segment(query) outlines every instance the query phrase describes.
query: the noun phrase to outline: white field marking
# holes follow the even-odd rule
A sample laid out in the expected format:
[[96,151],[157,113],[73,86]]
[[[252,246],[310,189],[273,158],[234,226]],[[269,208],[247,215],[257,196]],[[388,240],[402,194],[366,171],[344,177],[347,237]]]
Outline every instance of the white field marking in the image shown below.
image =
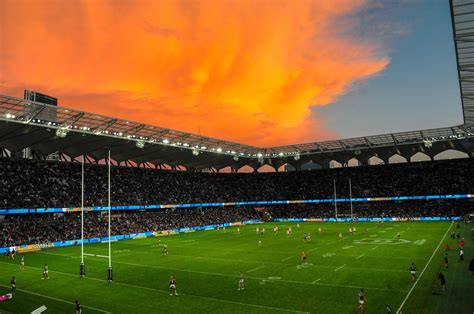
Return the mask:
[[297,270],[311,267],[314,265],[311,263],[306,263],[306,262],[300,265],[297,265],[296,268],[299,269]]
[[307,252],[311,252],[317,249],[318,249],[318,247],[314,247],[314,248],[308,250]]
[[264,279],[260,281],[260,284],[272,283],[276,281],[281,280],[281,277],[268,277],[268,279]]
[[453,220],[450,226],[449,226],[444,235],[441,239],[438,245],[433,252],[428,262],[423,269],[420,275],[415,282],[405,298],[396,312],[398,314],[399,314],[403,307],[419,281],[420,281],[423,274],[431,262],[436,253],[444,240],[444,239],[455,222]]
[[[299,311],[288,309],[266,306],[247,303],[238,302],[208,297],[196,295],[179,293],[182,295],[185,295],[191,297],[232,304],[236,304],[245,306],[261,308],[274,310],[281,311],[297,313],[309,313],[307,312]],[[143,289],[147,290],[156,291],[168,294],[168,291],[147,287],[130,284],[118,282],[114,281],[114,284],[119,285],[127,286],[135,288]],[[29,293],[59,301],[74,305],[74,303],[35,293],[19,289],[16,290]],[[84,277],[84,278],[97,281],[107,282],[107,280],[89,277]],[[84,308],[88,308],[94,310],[105,313],[111,313],[105,311],[82,305]],[[51,272],[72,276],[76,277],[78,276],[72,274],[55,271]],[[28,268],[32,268],[40,270],[42,269],[40,268],[29,266],[25,266]],[[10,263],[0,262],[1,263],[11,265],[15,265]],[[0,285],[5,287],[9,288],[9,286]]]
[[344,246],[342,249],[344,250],[354,247],[351,245],[347,245],[349,246]]
[[358,259],[362,258],[365,254],[362,254],[358,256],[355,258]]
[[294,257],[295,256],[290,256],[281,260],[282,262],[290,259]]
[[115,253],[120,253],[129,252],[132,250],[128,249],[121,249],[117,250],[112,251]]
[[[153,268],[173,270],[178,271],[195,273],[228,277],[237,278],[237,276],[224,274],[205,272],[193,271],[178,269],[168,268],[162,267],[141,265],[139,264],[136,266],[148,267]],[[148,287],[140,286],[118,282],[114,281],[114,285],[115,284],[150,290],[162,292],[167,294],[170,292],[164,290],[156,289]],[[360,286],[342,285],[326,283],[322,283],[318,282],[317,285],[326,286],[337,287],[360,290]],[[372,287],[368,287],[364,286],[364,289],[381,291],[400,292],[406,293],[408,290],[389,289],[385,288]],[[278,281],[293,284],[299,284],[310,285],[313,283],[309,282],[296,281],[290,280],[278,279]],[[280,277],[272,277],[265,278],[259,277],[247,276],[245,277],[249,279],[262,280],[269,280],[269,278],[273,278],[275,279]],[[50,270],[50,273],[56,273],[74,277],[79,277],[74,274],[57,271]],[[85,276],[86,279],[98,281],[103,282],[107,282],[107,280],[90,277]],[[43,271],[43,268],[41,268],[30,266],[24,266],[27,268],[35,269]],[[0,264],[4,264],[14,266],[18,266],[15,264],[0,261]],[[193,296],[196,297],[201,297],[199,296]],[[228,302],[223,300],[222,300],[224,302]]]
[[376,246],[371,249],[372,250],[374,250],[378,248],[380,246]]
[[379,235],[371,235],[368,237],[377,237]]
[[353,244],[373,244],[392,245],[397,245],[410,243],[411,241],[403,239],[397,240],[399,239],[377,239],[363,238],[359,240],[354,240]]
[[247,271],[247,273],[253,272],[260,269],[264,268],[266,266],[261,266],[256,268],[255,268],[251,270]]
[[[171,254],[174,256],[199,259],[214,260],[224,261],[231,262],[238,262],[258,264],[267,263],[265,264],[288,265],[292,265],[292,264],[277,262],[273,262],[267,261],[265,262],[253,260],[230,259],[217,258],[211,257],[193,256],[177,254]],[[134,253],[146,254],[150,255],[163,256],[163,253],[159,252],[153,252],[133,250]],[[74,258],[81,258],[79,257],[70,257],[69,255],[61,254],[50,253],[39,251],[35,253],[53,255]],[[115,257],[127,256],[132,254],[132,252],[128,253],[112,255]],[[93,254],[87,254],[83,254],[90,257],[98,256],[99,257],[105,257]],[[104,256],[107,257],[109,256]]]
[[[324,286],[335,287],[346,288],[360,290],[360,286],[345,285],[341,285],[325,283],[318,282],[314,284],[317,285]],[[364,289],[371,290],[385,291],[396,292],[406,293],[408,291],[404,290],[391,289],[381,288],[374,288],[376,287],[366,288],[364,285]]]
[[347,265],[345,264],[335,269],[334,271],[337,271],[345,267]]
[[44,305],[42,305],[42,306],[38,308],[31,312],[31,314],[40,314],[47,310],[47,307]]
[[[232,252],[243,252],[248,253],[248,249],[236,249],[224,248],[204,247],[200,246],[198,247],[193,245],[191,248],[189,245],[177,245],[173,244],[174,249],[175,248],[185,248],[198,249],[202,251],[209,250],[227,251]],[[265,253],[275,254],[279,254],[286,253],[290,254],[293,252],[287,251],[279,251],[265,250]],[[320,245],[320,247],[324,246],[328,246],[335,243],[339,242],[341,241],[334,241],[326,243]],[[105,247],[104,250],[108,250]],[[134,250],[132,250],[136,252],[138,251]],[[96,248],[99,249],[101,248]]]
[[[35,251],[35,253],[50,255],[56,256],[60,256],[67,257],[69,259],[79,259],[82,257],[80,256],[73,256],[65,254],[59,254],[53,253],[42,251]],[[86,253],[83,254],[86,255]]]
[[426,239],[421,239],[423,240],[417,240],[413,242],[413,244],[420,245],[420,246],[424,244],[426,241]]
[[399,270],[385,269],[371,268],[367,268],[349,267],[345,267],[348,269],[360,270],[365,271],[374,271],[391,272],[397,272],[406,273],[406,270]]
[[[20,291],[29,294],[42,297],[45,298],[72,305],[75,305],[75,303],[61,299],[45,295],[30,291],[22,289],[18,289],[17,287],[17,291]],[[85,308],[96,311],[104,313],[112,313],[107,311],[102,310],[92,307],[81,304],[82,307]],[[10,288],[11,287],[1,284],[0,285],[0,286],[8,288]]]
[[297,313],[302,313],[309,314],[309,312],[306,312],[288,309],[273,307],[260,305],[245,303],[238,302],[213,298],[201,296],[183,294],[181,295],[185,295],[198,298],[203,299],[214,301],[227,303],[241,305],[266,309],[270,309],[272,310],[288,312]]
[[315,280],[311,283],[314,284],[321,280],[320,278]]
[[[85,256],[89,256],[103,258],[109,258],[109,256],[102,255],[96,254],[84,253]],[[51,252],[50,254],[52,254]]]

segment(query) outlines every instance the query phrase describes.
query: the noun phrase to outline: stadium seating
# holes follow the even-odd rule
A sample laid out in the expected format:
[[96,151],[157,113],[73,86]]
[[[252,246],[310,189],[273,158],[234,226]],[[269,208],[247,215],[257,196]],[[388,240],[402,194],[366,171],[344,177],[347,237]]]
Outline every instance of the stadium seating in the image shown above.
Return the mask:
[[[354,197],[361,197],[469,193],[474,185],[474,162],[471,158],[463,160],[430,162],[281,173],[221,174],[176,172],[140,168],[112,167],[112,201],[114,205],[172,204],[200,202],[216,202],[258,200],[295,200],[333,197],[333,177],[338,181],[338,197],[348,197],[347,179],[352,178]],[[0,208],[76,207],[80,206],[81,165],[77,163],[0,159]],[[259,218],[259,213],[252,207],[227,207],[165,209],[133,211],[114,211],[112,215],[112,234],[125,234],[239,221]],[[62,214],[41,214],[5,215],[1,222],[0,247],[68,240],[80,238],[80,215],[76,213]],[[466,199],[459,200],[395,202],[391,201],[371,202],[353,202],[354,217],[389,217],[462,216],[474,210],[474,203]],[[334,216],[334,205],[330,203],[315,204],[299,204],[267,206],[266,211],[274,218],[325,218]],[[102,165],[87,165],[85,175],[85,206],[105,205],[107,198],[107,168]],[[85,221],[85,238],[106,236],[105,216],[100,212],[88,212]],[[350,203],[338,203],[338,217],[350,217]]]
[[[354,197],[367,197],[469,193],[474,184],[474,159],[464,159],[389,165],[343,168],[323,170],[273,173],[228,174],[196,173],[125,167],[112,167],[112,201],[114,205],[138,205],[269,200],[295,200],[321,198],[331,198],[333,194],[333,178],[337,180],[337,192],[339,197],[349,197],[348,178],[352,178],[352,191]],[[81,198],[81,165],[77,163],[0,159],[0,208],[74,207],[80,206]],[[107,168],[102,165],[87,165],[85,173],[85,206],[100,206],[107,203]]]

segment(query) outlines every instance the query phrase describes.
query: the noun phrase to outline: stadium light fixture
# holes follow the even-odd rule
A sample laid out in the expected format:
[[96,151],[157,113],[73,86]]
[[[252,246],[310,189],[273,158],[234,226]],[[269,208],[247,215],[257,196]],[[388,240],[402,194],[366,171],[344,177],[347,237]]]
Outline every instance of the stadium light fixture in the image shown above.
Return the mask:
[[222,151],[222,148],[218,148],[215,150],[219,153],[223,152]]
[[168,144],[171,142],[167,139],[163,139],[162,141],[164,144]]
[[283,157],[284,155],[283,151],[282,153],[281,151],[278,155],[278,156]]
[[260,160],[263,156],[263,154],[262,153],[258,153],[257,156]]
[[183,143],[183,144],[184,147],[188,147],[191,146],[187,143]]
[[65,128],[60,128],[56,130],[56,136],[62,138],[66,137],[68,132],[69,131]]
[[239,161],[239,157],[238,156],[234,156],[233,159],[235,161]]
[[136,143],[136,147],[140,148],[140,149],[144,148],[145,144],[145,142],[143,141],[137,141]]
[[295,160],[299,160],[300,159],[300,155],[299,152],[296,152],[295,156],[294,157]]
[[194,156],[198,156],[199,154],[199,150],[196,148],[195,147],[192,151],[192,153]]
[[427,148],[431,148],[432,146],[432,141],[428,140],[424,140],[423,142],[425,147]]
[[201,146],[201,148],[200,146],[201,150],[205,150],[208,148],[205,146]]

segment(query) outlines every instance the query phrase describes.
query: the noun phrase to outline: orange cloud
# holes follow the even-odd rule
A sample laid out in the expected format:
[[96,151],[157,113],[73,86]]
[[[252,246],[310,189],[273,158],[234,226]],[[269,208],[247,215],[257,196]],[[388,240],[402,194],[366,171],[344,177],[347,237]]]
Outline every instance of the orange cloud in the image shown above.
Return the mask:
[[[257,145],[278,145],[319,139],[331,136],[322,122],[311,117],[311,107],[328,105],[347,90],[353,82],[373,76],[383,70],[389,59],[380,56],[377,46],[369,41],[352,40],[338,24],[339,20],[367,5],[365,1],[300,1],[202,0],[124,1],[0,0],[0,86],[3,93],[20,93],[24,88],[35,89],[57,96],[61,104],[75,108],[230,140]],[[343,23],[344,27],[350,27],[350,23]]]

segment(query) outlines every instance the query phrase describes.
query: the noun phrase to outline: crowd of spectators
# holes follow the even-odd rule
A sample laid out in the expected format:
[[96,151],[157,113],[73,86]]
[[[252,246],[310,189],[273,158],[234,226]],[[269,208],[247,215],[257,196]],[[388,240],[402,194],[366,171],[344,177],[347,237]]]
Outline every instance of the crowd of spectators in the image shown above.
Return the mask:
[[[254,208],[244,208],[232,207],[230,208],[201,208],[179,209],[165,209],[154,211],[116,211],[111,213],[111,235],[122,235],[142,232],[171,230],[171,229],[237,222],[260,218]],[[81,215],[77,212],[72,213],[7,215],[0,221],[0,247],[7,247],[15,245],[45,243],[68,240],[81,239]],[[108,236],[108,219],[107,212],[86,212],[84,216],[84,238],[103,237]]]
[[[337,181],[337,197],[349,197],[348,178],[352,180],[352,197],[369,197],[472,193],[474,185],[474,159],[463,159],[428,162],[275,173],[198,173],[126,167],[113,167],[111,173],[111,193],[112,205],[145,205],[268,200],[299,200],[333,198],[333,179]],[[50,161],[0,159],[0,208],[79,207],[81,203],[81,164],[75,163]],[[124,211],[113,211],[112,218],[112,234],[125,234],[239,221],[258,218],[322,218],[335,217],[334,203],[299,205],[295,204],[267,207],[259,211],[252,207],[171,208],[158,210]],[[80,215],[76,213],[5,215],[0,217],[0,247],[78,239],[80,235]],[[474,211],[474,203],[464,199],[446,201],[364,202],[353,202],[354,217],[387,217],[460,216]],[[107,166],[87,164],[85,168],[85,206],[103,206],[107,204]],[[106,212],[87,212],[85,223],[85,238],[107,236]],[[338,203],[338,217],[350,217],[350,203]]]
[[[461,217],[474,212],[474,202],[464,199],[462,200],[440,201],[408,201],[394,202],[390,201],[372,202],[353,202],[352,209],[353,218],[380,217],[396,217],[408,219],[416,217]],[[321,203],[317,204],[309,204],[278,206],[274,206],[265,208],[273,218],[334,218],[336,214],[336,209],[333,203]],[[337,208],[338,218],[344,218],[351,217],[351,207],[350,203],[338,203]]]
[[[267,220],[274,218],[335,218],[335,212],[334,203],[319,204],[282,205],[267,207],[239,207],[231,206],[221,207],[161,209],[157,210],[121,211],[112,211],[111,218],[111,235],[122,235],[142,232],[171,230],[177,228],[191,227],[256,219]],[[0,247],[4,247],[25,244],[47,243],[68,240],[75,240],[80,238],[81,215],[77,212],[69,213],[5,215],[0,222]],[[353,215],[354,219],[366,217],[397,217],[407,219],[418,217],[444,217],[463,216],[474,212],[474,202],[463,200],[439,201],[373,202],[353,203]],[[108,218],[107,212],[86,212],[84,223],[84,238],[107,237]],[[350,203],[338,203],[338,218],[351,217]]]
[[[348,179],[351,178],[353,197],[367,197],[471,193],[474,186],[474,159],[465,159],[385,165],[273,173],[210,173],[174,171],[114,166],[111,172],[112,205],[142,205],[269,200],[290,200],[324,198],[333,198],[333,180],[336,180],[338,197],[349,197]],[[80,163],[42,161],[25,159],[20,160],[0,159],[0,208],[75,207],[80,206],[81,198],[81,167]],[[85,168],[85,206],[100,206],[107,204],[107,167],[103,165],[95,165],[87,164]]]

